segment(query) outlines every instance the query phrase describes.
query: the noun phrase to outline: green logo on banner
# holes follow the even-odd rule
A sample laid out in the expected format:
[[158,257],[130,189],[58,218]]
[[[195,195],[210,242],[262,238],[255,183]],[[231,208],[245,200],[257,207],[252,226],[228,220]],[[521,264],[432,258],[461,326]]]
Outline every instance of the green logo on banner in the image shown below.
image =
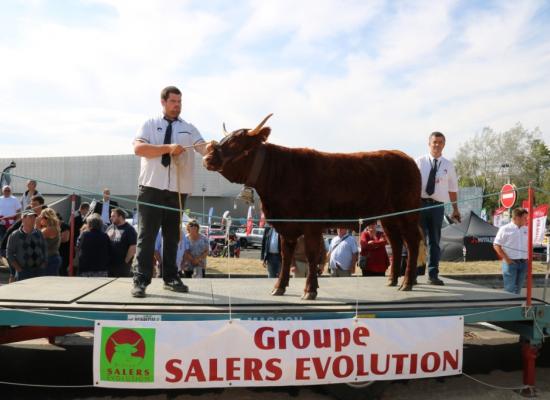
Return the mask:
[[137,328],[133,329],[110,327],[103,327],[101,335],[100,379],[104,381],[133,382],[154,382],[155,328]]

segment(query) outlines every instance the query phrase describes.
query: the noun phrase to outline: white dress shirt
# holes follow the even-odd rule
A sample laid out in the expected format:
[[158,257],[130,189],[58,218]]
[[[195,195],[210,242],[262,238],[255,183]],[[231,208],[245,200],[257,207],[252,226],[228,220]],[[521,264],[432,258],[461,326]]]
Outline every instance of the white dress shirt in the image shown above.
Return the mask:
[[458,192],[458,181],[455,169],[451,161],[443,157],[439,157],[438,161],[434,192],[431,196],[426,193],[426,187],[429,175],[432,168],[434,158],[430,154],[417,158],[415,161],[421,173],[421,198],[431,198],[434,200],[445,203],[450,201],[449,192]]
[[506,255],[512,260],[519,259],[527,259],[528,255],[528,228],[525,226],[518,227],[514,222],[511,222],[501,227],[500,227],[494,240],[494,244],[501,246]]
[[[191,193],[193,186],[194,154],[194,149],[190,148],[186,148],[184,152],[178,156],[179,160],[179,174],[180,180],[178,188],[177,176],[178,176],[177,168],[172,156],[170,165],[166,167],[161,164],[162,156],[151,158],[141,157],[141,162],[140,173],[138,181],[139,185],[175,192],[186,193]],[[168,122],[162,115],[145,122],[138,132],[135,140],[154,145],[160,145],[164,144],[165,133],[168,126]],[[193,125],[186,122],[179,117],[172,125],[171,143],[183,146],[188,146],[205,142],[197,129]]]

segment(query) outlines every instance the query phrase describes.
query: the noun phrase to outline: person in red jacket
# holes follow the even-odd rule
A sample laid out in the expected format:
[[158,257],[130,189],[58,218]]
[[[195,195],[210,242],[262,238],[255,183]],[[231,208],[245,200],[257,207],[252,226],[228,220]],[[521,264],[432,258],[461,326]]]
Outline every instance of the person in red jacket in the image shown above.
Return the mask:
[[361,233],[360,242],[361,251],[360,252],[359,264],[362,271],[362,276],[384,276],[385,272],[389,265],[389,258],[385,248],[387,241],[383,232],[377,232],[376,223],[372,223],[366,227],[364,231]]

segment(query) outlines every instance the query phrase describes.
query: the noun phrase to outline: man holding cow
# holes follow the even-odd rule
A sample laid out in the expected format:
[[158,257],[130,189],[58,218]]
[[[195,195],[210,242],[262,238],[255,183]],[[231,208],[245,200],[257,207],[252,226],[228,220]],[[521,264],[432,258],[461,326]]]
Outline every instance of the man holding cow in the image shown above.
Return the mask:
[[428,282],[433,285],[444,285],[443,281],[439,278],[440,242],[442,224],[444,215],[444,203],[451,201],[453,209],[452,218],[460,222],[460,213],[456,202],[457,198],[458,186],[457,176],[452,162],[441,155],[445,145],[445,136],[440,132],[433,132],[429,137],[429,154],[422,156],[416,160],[422,179],[422,190],[421,194],[422,200],[421,225],[428,248],[428,269],[429,275]]

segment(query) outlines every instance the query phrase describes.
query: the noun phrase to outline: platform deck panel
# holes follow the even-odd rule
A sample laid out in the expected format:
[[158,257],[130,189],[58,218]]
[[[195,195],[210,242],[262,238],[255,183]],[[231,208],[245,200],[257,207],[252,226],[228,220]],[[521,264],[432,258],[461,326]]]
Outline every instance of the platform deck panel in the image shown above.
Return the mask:
[[80,298],[99,289],[104,286],[114,282],[115,278],[94,278],[74,277],[70,278],[60,277],[41,277],[39,278],[29,279],[5,285],[0,286],[0,302],[28,302],[32,303],[37,302],[65,303],[67,304],[75,302]]
[[42,277],[0,287],[0,302],[4,304],[12,302],[74,303],[81,306],[92,305],[128,306],[141,305],[165,307],[178,306],[201,307],[224,307],[230,303],[236,306],[256,306],[313,305],[317,306],[330,305],[379,304],[399,304],[430,303],[436,306],[440,303],[506,302],[521,304],[523,297],[497,290],[491,289],[452,279],[445,279],[446,286],[435,286],[426,284],[425,277],[419,277],[419,283],[411,292],[398,291],[396,287],[385,287],[386,279],[382,277],[323,278],[319,280],[318,298],[314,301],[301,300],[305,283],[305,278],[291,279],[290,284],[284,296],[270,296],[276,279],[262,278],[201,279],[191,279],[185,281],[189,288],[189,293],[178,293],[163,289],[162,279],[155,279],[147,288],[147,298],[135,298],[131,296],[132,279]]

